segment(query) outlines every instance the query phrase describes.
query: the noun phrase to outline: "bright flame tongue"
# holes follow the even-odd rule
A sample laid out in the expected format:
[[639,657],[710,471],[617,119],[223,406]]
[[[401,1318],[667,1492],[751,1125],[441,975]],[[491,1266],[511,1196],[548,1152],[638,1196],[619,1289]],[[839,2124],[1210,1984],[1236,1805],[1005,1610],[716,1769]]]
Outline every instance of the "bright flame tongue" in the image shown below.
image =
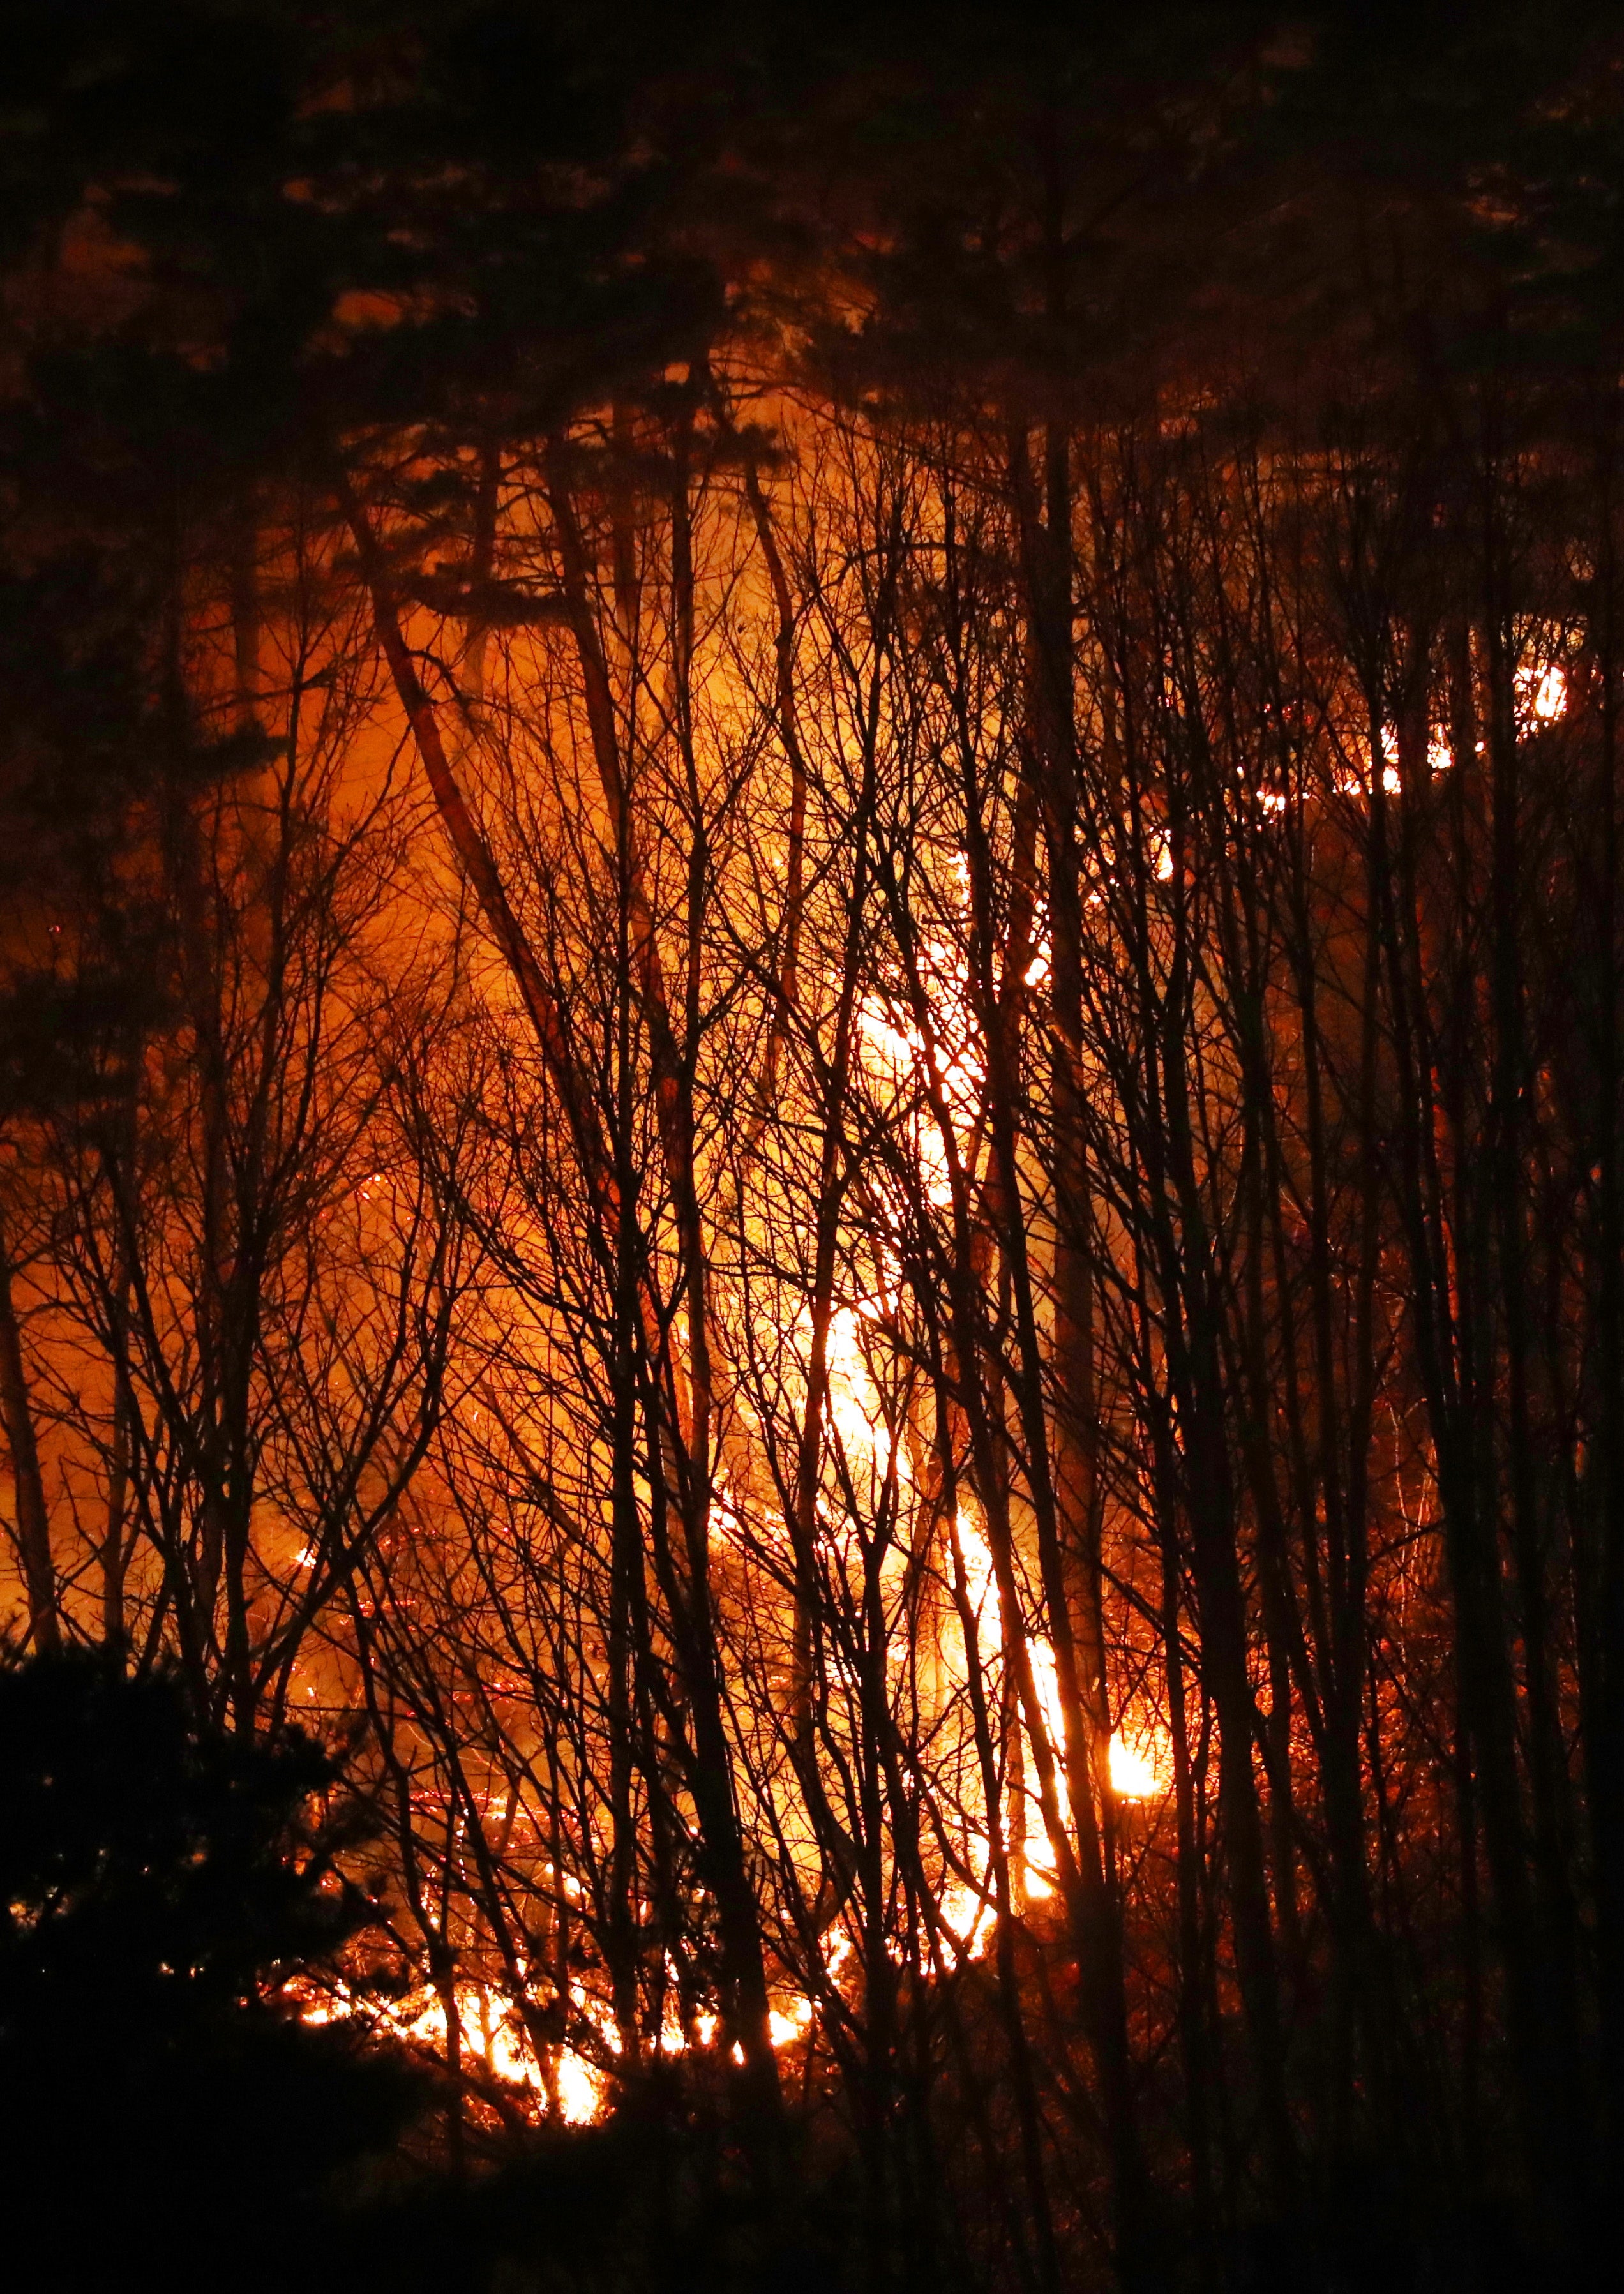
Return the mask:
[[1155,1796],[1160,1789],[1155,1771],[1150,1761],[1124,1743],[1119,1734],[1114,1733],[1110,1740],[1108,1754],[1110,1779],[1113,1790],[1118,1798],[1127,1800],[1145,1800]]

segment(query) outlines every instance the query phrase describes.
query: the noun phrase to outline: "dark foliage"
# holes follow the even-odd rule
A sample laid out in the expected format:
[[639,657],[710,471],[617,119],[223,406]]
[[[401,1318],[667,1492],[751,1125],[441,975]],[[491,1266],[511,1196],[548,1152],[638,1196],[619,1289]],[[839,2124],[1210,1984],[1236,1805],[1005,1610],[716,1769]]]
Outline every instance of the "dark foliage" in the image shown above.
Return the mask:
[[88,2288],[134,2274],[175,2288],[273,2285],[306,2274],[344,2171],[397,2134],[420,2098],[417,2078],[340,2022],[313,2029],[287,2000],[290,1981],[331,1958],[371,1909],[333,1875],[334,1834],[310,1828],[304,1811],[337,1780],[328,1755],[298,1734],[256,1745],[193,1732],[179,1693],[162,1677],[131,1682],[93,1657],[7,1666],[0,1678],[0,2163],[12,2283]]

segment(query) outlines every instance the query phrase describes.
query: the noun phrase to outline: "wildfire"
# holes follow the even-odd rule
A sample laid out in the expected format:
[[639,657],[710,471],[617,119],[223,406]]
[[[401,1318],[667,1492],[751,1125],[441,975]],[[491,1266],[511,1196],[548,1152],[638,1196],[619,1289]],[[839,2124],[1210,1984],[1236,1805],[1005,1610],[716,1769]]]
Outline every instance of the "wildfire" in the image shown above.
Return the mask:
[[[481,2064],[493,2079],[528,2095],[534,2107],[572,2127],[598,2123],[610,2103],[610,2074],[575,2046],[562,2046],[543,2064],[513,2004],[491,1985],[466,1980],[453,1988],[461,2053]],[[378,2031],[436,2056],[445,2055],[449,2028],[445,2003],[437,1993],[425,1987],[396,1999],[360,1997],[341,1981],[302,1998],[301,2020],[316,2027],[359,2014]],[[775,2050],[804,2041],[815,2018],[812,1998],[789,1992],[769,2013],[769,2036]],[[571,2007],[595,2030],[608,2055],[619,2055],[622,2043],[605,2006],[577,1984],[571,1986]],[[684,2054],[690,2044],[674,2012],[669,2008],[657,2046],[663,2055]],[[706,2052],[720,2044],[720,2017],[703,2011],[692,2020],[696,2044]],[[843,1939],[828,1957],[831,1973],[850,1952]],[[743,2062],[742,2050],[734,2046],[733,2059]]]
[[769,2020],[770,2037],[775,2048],[788,2046],[804,2036],[812,2020],[813,2011],[812,2001],[804,1997],[796,1997],[786,2009],[772,2009]]
[[1518,670],[1514,679],[1519,718],[1526,730],[1530,725],[1547,725],[1563,718],[1568,704],[1568,688],[1566,674],[1560,663],[1553,661],[1542,667],[1536,663],[1527,664]]
[[1155,1761],[1140,1750],[1127,1745],[1119,1730],[1111,1736],[1108,1751],[1108,1765],[1112,1789],[1119,1800],[1142,1802],[1159,1797],[1164,1789]]
[[559,2115],[566,2125],[592,2125],[602,2116],[605,2102],[605,2084],[601,2074],[577,2054],[566,2050],[555,2072]]

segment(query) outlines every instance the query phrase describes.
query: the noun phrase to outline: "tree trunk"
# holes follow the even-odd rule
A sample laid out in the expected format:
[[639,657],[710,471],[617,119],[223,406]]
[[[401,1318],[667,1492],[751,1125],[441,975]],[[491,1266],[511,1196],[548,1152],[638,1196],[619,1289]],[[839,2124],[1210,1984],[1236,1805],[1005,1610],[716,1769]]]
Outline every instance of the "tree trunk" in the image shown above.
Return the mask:
[[0,1229],[0,1406],[12,1461],[18,1541],[28,1603],[30,1637],[37,1653],[57,1655],[62,1646],[48,1512],[14,1299],[13,1272],[3,1232]]

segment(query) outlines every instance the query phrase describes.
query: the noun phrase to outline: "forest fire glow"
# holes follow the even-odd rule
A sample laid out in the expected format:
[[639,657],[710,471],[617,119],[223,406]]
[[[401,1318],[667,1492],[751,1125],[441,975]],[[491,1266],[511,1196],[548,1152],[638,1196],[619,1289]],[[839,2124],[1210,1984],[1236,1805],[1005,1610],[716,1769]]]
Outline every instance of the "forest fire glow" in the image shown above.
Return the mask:
[[5,145],[28,194],[0,259],[0,1649],[172,1696],[192,1769],[287,1751],[299,1794],[272,1859],[318,1895],[322,1945],[242,1975],[313,2054],[409,2058],[423,2153],[474,2185],[545,2153],[609,2161],[632,2122],[671,2146],[623,2209],[628,2241],[724,2188],[739,2254],[694,2274],[762,2283],[827,2168],[832,2285],[1233,2290],[1276,2247],[1330,2268],[1351,2160],[1429,2256],[1449,2224],[1581,2222],[1623,2133],[1624,1865],[1624,414],[1610,262],[1624,156],[1624,33],[1535,58],[1489,103],[1464,63],[1395,79],[1375,208],[1329,11],[1273,39],[1089,10],[1045,49],[1001,27],[995,73],[965,13],[791,70],[753,21],[641,49],[613,12],[403,4],[410,37],[254,1],[271,69],[240,85],[235,37],[182,43],[224,121],[70,31]]

